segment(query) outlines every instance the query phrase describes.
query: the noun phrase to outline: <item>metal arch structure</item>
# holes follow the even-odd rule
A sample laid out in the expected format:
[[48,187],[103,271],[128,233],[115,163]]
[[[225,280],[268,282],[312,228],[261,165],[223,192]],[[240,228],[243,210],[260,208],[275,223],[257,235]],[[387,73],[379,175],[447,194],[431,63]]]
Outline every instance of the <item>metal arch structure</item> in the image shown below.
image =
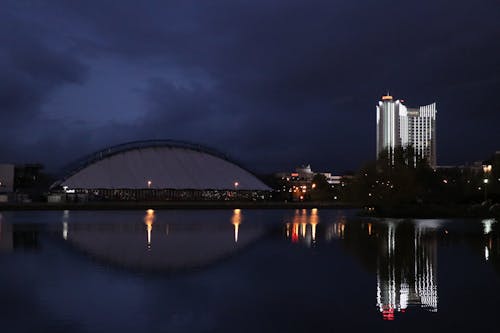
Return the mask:
[[141,140],[128,142],[112,146],[96,151],[81,158],[71,163],[63,168],[63,177],[50,186],[51,189],[62,184],[71,177],[88,167],[98,162],[116,155],[136,150],[155,148],[162,148],[183,149],[203,153],[218,158],[238,167],[256,178],[260,180],[255,173],[244,166],[239,162],[231,158],[227,155],[215,149],[199,144],[186,141],[161,139],[156,139],[152,140]]

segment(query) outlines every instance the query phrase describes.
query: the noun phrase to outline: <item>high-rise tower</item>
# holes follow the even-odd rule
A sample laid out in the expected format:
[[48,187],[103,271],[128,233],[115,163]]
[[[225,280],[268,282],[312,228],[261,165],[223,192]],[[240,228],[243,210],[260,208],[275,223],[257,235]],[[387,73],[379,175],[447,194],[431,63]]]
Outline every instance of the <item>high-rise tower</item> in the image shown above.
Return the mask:
[[377,158],[384,149],[388,149],[389,156],[392,156],[395,148],[402,145],[400,131],[401,129],[400,114],[406,114],[406,107],[398,100],[394,100],[390,94],[383,96],[377,107]]
[[377,106],[377,158],[383,149],[388,149],[389,156],[393,156],[394,148],[398,146],[412,146],[416,156],[414,163],[416,164],[417,157],[425,158],[432,167],[436,167],[436,104],[434,103],[416,108],[408,108],[404,105],[402,100],[394,100],[392,96],[386,94],[382,99]]

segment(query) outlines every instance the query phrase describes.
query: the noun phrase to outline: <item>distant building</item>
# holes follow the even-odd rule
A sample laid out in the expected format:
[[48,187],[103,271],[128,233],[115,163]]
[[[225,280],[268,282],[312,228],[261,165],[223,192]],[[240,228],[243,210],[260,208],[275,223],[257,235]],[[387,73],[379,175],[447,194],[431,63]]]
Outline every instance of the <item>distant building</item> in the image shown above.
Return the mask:
[[39,182],[42,175],[42,171],[44,167],[42,164],[36,163],[30,164],[23,164],[15,165],[15,181],[14,179],[15,186],[15,190],[22,190],[32,188],[36,186]]
[[12,164],[0,164],[0,193],[9,193],[13,192],[14,188],[14,176],[15,166]]
[[411,145],[415,152],[415,164],[417,157],[424,158],[427,160],[430,166],[435,167],[437,162],[436,153],[436,104],[434,103],[416,108],[408,108],[403,104],[404,100],[395,100],[389,95],[384,95],[376,108],[377,134],[377,158],[384,149],[389,149],[389,155],[393,156],[394,149],[399,146],[406,146]]
[[333,188],[335,184],[340,184],[343,176],[335,176],[328,172],[314,172],[309,164],[296,167],[294,172],[280,172],[273,175],[279,180],[280,186],[277,190],[279,192],[290,193],[292,200],[299,201],[305,200],[309,198],[310,191],[314,189],[318,185],[313,182],[313,180],[316,175],[320,175],[324,176],[329,185]]
[[295,168],[295,172],[280,172],[275,174],[275,177],[288,180],[289,181],[302,181],[311,182],[315,175],[319,174],[324,176],[326,180],[329,184],[333,184],[337,176],[333,176],[332,173],[326,172],[313,172],[311,168],[310,164],[306,165],[303,165]]

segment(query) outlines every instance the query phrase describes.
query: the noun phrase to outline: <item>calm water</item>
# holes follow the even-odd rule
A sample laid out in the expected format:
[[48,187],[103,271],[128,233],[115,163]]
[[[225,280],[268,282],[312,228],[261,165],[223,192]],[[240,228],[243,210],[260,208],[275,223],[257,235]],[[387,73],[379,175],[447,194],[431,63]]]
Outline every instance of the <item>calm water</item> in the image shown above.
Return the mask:
[[498,330],[500,308],[500,254],[499,223],[493,220],[382,220],[359,218],[349,211],[314,210],[267,210],[80,212],[3,212],[0,221],[0,332],[274,332],[401,331]]

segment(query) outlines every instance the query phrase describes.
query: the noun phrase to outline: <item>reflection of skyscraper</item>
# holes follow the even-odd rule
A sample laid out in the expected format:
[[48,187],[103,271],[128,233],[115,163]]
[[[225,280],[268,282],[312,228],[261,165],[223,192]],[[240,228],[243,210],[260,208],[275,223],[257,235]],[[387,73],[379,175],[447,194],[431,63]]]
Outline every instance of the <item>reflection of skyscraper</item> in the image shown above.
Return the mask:
[[414,289],[417,299],[417,304],[419,303],[424,308],[433,312],[437,312],[437,304],[438,300],[437,291],[437,241],[434,234],[424,227],[417,226],[415,232],[415,254]]
[[377,305],[385,320],[393,320],[396,312],[405,312],[408,307],[419,306],[429,311],[436,312],[438,299],[437,292],[437,241],[436,236],[432,229],[422,226],[410,227],[389,223],[383,242],[380,247],[377,265]]

